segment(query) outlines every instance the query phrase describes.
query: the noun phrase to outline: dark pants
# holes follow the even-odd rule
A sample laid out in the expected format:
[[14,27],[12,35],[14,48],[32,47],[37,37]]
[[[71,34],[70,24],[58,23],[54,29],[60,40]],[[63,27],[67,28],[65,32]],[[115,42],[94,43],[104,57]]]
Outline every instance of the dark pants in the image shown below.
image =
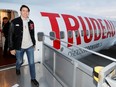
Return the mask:
[[5,37],[4,49],[4,50],[3,54],[6,55],[8,50],[8,39],[9,38]]

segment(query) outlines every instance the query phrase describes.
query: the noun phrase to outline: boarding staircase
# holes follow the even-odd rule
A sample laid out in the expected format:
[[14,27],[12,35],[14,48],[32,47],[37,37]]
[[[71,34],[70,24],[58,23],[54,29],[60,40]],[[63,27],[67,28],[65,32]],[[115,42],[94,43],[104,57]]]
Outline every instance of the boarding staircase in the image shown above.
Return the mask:
[[[37,78],[40,83],[40,87],[116,87],[116,61],[115,59],[91,50],[72,44],[65,42],[63,32],[60,32],[60,36],[61,36],[60,40],[56,38],[54,33],[50,33],[50,35],[42,34],[44,33],[40,32],[38,34],[38,41],[41,41],[42,43],[42,52],[42,64],[39,64],[39,66],[38,66],[38,62],[36,65],[37,74]],[[0,77],[0,87],[35,87],[30,82],[30,76],[28,72],[28,66],[23,66],[21,69],[21,71],[22,75],[18,77],[14,74],[15,72],[15,68],[13,65],[13,67],[2,69],[0,69],[0,75],[3,77]],[[78,50],[79,49],[83,50],[89,53],[89,55],[85,57],[78,58],[70,56],[70,53],[67,53],[66,50],[70,51],[68,52],[75,51],[69,47],[70,48],[67,48],[67,44],[69,44],[73,46],[74,48]],[[48,40],[59,40],[61,43],[61,48],[58,50],[51,46],[51,44],[48,44]],[[42,65],[42,69],[40,66],[41,66]],[[75,54],[76,53],[72,54],[75,55]],[[10,72],[10,77],[9,75]],[[12,77],[13,74],[13,79]],[[39,71],[40,69],[40,73]]]
[[[61,45],[62,45],[60,50],[58,50],[54,48],[46,42],[45,41],[46,38],[50,38],[52,40],[60,40],[55,37],[55,34],[46,35],[41,32],[39,33],[38,34],[38,39],[39,41],[43,41],[43,54],[42,63],[44,67],[43,74],[46,81],[49,85],[51,87],[116,87],[116,74],[115,69],[116,71],[116,66],[115,59],[91,50],[89,50],[85,48],[72,44],[66,42],[60,39]],[[73,50],[69,48],[67,48],[65,44],[69,44],[75,47],[75,48],[84,50],[90,53],[91,55],[84,57],[80,59],[76,58],[73,58],[64,53],[63,54],[63,49]],[[65,36],[60,36],[63,37]]]

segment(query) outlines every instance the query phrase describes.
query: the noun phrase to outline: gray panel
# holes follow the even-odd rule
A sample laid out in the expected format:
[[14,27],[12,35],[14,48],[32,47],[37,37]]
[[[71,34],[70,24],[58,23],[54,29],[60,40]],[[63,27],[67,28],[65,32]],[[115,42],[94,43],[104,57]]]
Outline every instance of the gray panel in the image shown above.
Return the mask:
[[44,58],[43,63],[46,64],[53,72],[53,65],[54,67],[53,62],[54,55],[52,54],[54,54],[53,50],[50,49],[44,46]]
[[96,87],[96,83],[94,82],[92,77],[83,72],[79,69],[76,69],[76,87]]
[[55,79],[57,78],[54,78],[53,74],[50,73],[48,69],[47,71],[47,68],[43,67],[43,71],[44,77],[46,82],[48,83],[49,87],[64,87]]
[[[56,79],[57,79],[57,81],[63,85],[63,87],[96,87],[97,84],[95,83],[95,81],[94,81],[92,76],[93,76],[93,67],[98,66],[98,65],[101,65],[101,66],[106,66],[111,63],[112,61],[107,60],[101,57],[99,57],[95,55],[90,55],[83,58],[79,59],[79,61],[73,58],[71,59],[65,55],[63,55],[61,52],[59,52],[53,48],[46,45],[46,46],[44,50],[45,50],[45,55],[44,55],[45,57],[44,58],[45,58],[45,62],[44,62],[47,65],[48,68],[52,69],[53,72],[51,72],[51,74],[50,73],[46,75],[47,81],[48,81],[48,83],[54,83],[55,85],[52,84],[52,85],[50,85],[51,87],[57,87],[55,86],[56,84],[54,83],[54,81],[56,82]],[[53,75],[54,76],[54,78],[51,77],[50,75]],[[55,80],[53,79],[56,78]],[[48,62],[46,63],[46,61]],[[46,54],[46,53],[48,53]],[[49,75],[50,74],[50,75]]]
[[66,60],[65,56],[64,56],[60,54],[56,54],[56,69],[55,67],[56,72],[55,72],[58,77],[69,87],[73,87],[73,78],[74,68],[74,64],[73,66],[71,62]]

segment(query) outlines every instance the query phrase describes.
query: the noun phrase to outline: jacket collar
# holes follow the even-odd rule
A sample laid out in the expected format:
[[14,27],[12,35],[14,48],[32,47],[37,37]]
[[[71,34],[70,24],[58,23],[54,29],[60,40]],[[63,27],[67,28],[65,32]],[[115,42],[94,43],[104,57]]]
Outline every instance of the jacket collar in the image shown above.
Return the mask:
[[[22,21],[25,21],[23,17],[21,15],[20,17]],[[28,22],[31,20],[28,18],[25,20]]]

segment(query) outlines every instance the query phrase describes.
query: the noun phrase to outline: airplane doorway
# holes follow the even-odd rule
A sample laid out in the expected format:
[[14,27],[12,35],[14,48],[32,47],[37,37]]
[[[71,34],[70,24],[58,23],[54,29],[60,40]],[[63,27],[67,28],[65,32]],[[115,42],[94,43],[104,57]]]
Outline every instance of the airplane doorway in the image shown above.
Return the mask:
[[6,17],[9,19],[9,22],[13,19],[17,17],[18,17],[18,12],[12,10],[0,9],[0,68],[7,67],[12,66],[10,65],[15,65],[16,60],[15,56],[12,56],[7,49],[7,54],[4,55],[3,53],[4,49],[5,37],[3,33],[3,18]]

